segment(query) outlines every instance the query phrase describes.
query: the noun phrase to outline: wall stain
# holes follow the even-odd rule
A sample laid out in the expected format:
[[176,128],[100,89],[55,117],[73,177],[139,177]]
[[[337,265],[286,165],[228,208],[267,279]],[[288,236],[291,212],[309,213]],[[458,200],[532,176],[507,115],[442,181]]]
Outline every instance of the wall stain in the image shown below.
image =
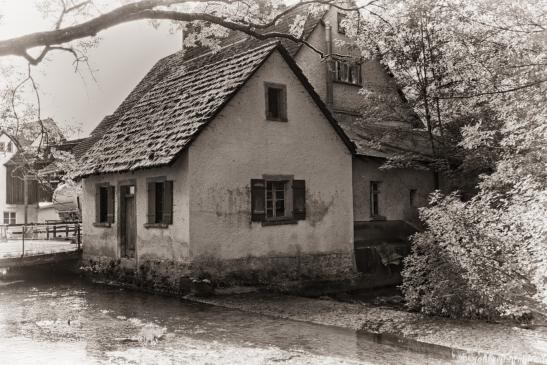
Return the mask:
[[317,223],[321,222],[328,213],[330,209],[334,204],[334,202],[338,197],[338,191],[330,199],[328,202],[322,200],[320,196],[316,197],[310,194],[307,194],[308,208],[307,220],[311,225],[311,226],[315,227]]

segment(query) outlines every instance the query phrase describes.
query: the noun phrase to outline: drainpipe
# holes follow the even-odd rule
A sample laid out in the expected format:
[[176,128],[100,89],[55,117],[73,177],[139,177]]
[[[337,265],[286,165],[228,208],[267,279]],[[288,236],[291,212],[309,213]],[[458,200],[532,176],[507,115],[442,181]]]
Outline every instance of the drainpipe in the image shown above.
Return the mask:
[[326,103],[330,110],[333,105],[333,73],[332,66],[333,68],[332,55],[332,42],[331,27],[330,22],[326,21],[325,24],[325,36],[327,57],[325,62],[326,66],[326,76],[327,74],[326,81]]

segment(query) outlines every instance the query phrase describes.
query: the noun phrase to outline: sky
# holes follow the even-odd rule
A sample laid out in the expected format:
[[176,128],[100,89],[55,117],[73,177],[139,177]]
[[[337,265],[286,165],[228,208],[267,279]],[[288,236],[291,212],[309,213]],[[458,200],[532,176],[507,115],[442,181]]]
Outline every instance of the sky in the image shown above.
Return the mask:
[[[170,34],[167,24],[156,30],[144,20],[121,25],[99,33],[100,43],[88,52],[89,60],[95,81],[85,66],[81,66],[81,75],[74,72],[73,57],[66,53],[59,52],[51,53],[47,60],[32,69],[40,89],[41,118],[51,117],[61,126],[74,126],[81,127],[81,132],[68,137],[76,138],[84,137],[107,115],[112,113],[116,108],[158,60],[181,49],[182,38],[180,33]],[[36,6],[36,0],[0,0],[0,39],[5,39],[29,33],[51,29],[51,22],[54,17],[46,19]],[[26,68],[25,63],[11,56],[7,62],[14,62],[21,67],[22,73]]]

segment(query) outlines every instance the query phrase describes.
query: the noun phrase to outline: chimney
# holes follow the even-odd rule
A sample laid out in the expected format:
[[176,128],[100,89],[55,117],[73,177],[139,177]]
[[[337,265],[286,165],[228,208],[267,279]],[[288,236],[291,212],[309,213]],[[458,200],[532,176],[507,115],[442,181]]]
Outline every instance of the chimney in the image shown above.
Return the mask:
[[333,69],[332,54],[332,40],[331,27],[330,22],[326,21],[325,24],[325,30],[326,52],[327,52],[325,64],[326,64],[326,103],[329,108],[332,108],[333,102],[333,72],[332,67]]

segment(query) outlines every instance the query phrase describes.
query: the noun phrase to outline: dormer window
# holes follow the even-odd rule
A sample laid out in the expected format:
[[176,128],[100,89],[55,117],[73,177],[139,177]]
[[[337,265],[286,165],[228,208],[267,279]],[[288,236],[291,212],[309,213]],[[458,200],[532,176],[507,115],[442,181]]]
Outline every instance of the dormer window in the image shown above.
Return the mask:
[[347,17],[347,15],[343,13],[337,13],[337,30],[339,34],[346,34],[346,31],[342,23]]
[[362,86],[361,69],[361,63],[350,60],[346,60],[338,59],[334,61],[334,81],[353,85]]
[[265,83],[265,99],[266,115],[266,119],[272,121],[287,121],[287,105],[286,86],[282,84],[269,83]]

